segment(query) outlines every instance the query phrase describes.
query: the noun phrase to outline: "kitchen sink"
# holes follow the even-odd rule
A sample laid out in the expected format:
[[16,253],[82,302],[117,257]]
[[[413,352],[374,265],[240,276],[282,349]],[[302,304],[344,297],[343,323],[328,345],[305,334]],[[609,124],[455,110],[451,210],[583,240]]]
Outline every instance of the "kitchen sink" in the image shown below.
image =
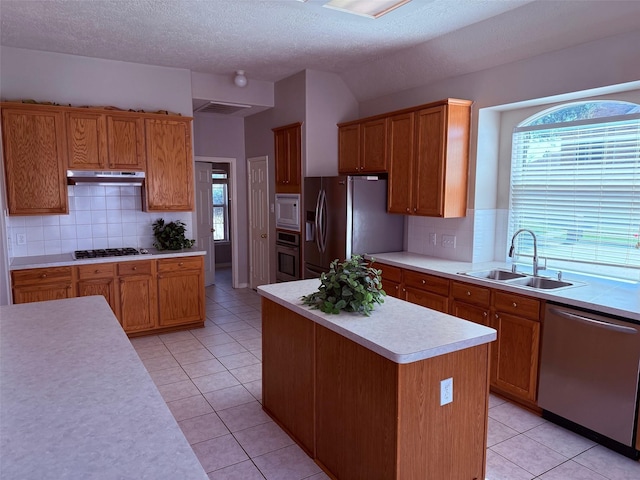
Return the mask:
[[544,277],[527,277],[519,279],[515,279],[509,283],[513,285],[518,285],[527,286],[532,288],[548,290],[567,287],[575,285],[574,283],[563,281],[553,279]]
[[528,277],[526,275],[512,272],[507,270],[494,269],[492,270],[488,270],[473,272],[466,272],[462,274],[477,278],[482,278],[492,280],[504,281],[508,280],[517,279],[525,279]]
[[508,270],[496,269],[487,270],[464,272],[460,272],[460,274],[480,279],[495,281],[508,285],[540,290],[554,290],[585,285],[583,282],[557,280],[552,278],[546,277],[534,276],[527,274],[515,273]]

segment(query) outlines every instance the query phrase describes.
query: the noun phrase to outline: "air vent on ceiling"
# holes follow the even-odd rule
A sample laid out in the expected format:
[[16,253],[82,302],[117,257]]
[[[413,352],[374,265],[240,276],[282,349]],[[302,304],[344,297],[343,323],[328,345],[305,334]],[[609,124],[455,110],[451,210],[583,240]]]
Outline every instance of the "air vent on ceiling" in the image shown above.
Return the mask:
[[228,115],[251,107],[250,105],[229,103],[211,101],[195,109],[194,112],[213,113]]

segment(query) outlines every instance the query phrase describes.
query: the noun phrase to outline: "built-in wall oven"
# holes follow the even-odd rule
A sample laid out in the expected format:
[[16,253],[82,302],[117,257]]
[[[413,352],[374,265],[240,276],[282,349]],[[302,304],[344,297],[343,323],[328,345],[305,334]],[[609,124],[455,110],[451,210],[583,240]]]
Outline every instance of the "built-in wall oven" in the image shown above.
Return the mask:
[[279,282],[291,281],[300,279],[300,234],[292,232],[276,231],[276,263],[277,267],[276,274],[276,280]]

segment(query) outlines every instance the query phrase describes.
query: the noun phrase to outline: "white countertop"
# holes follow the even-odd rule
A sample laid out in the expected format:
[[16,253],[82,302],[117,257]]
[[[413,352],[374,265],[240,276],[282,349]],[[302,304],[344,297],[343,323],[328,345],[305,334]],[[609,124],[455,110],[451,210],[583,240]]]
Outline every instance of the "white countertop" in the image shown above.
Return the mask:
[[388,296],[384,298],[384,304],[376,305],[370,317],[361,314],[342,312],[336,315],[323,313],[319,310],[315,310],[302,304],[301,297],[316,291],[320,283],[319,279],[312,279],[258,286],[258,293],[267,298],[377,353],[390,360],[401,364],[414,362],[494,341],[496,337],[496,330]]
[[638,284],[567,273],[563,274],[563,280],[584,282],[585,285],[556,290],[542,290],[512,285],[502,282],[476,278],[459,274],[459,272],[477,271],[498,268],[510,270],[509,266],[503,262],[470,263],[442,259],[406,252],[376,253],[368,256],[382,263],[479,285],[489,286],[503,290],[526,295],[563,304],[618,316],[640,322],[640,285]]
[[156,249],[150,248],[147,254],[107,257],[78,260],[74,260],[71,253],[53,255],[49,255],[18,257],[13,258],[10,264],[9,270],[20,270],[34,268],[39,268],[82,265],[89,264],[118,262],[155,259],[171,258],[178,256],[197,256],[206,255],[206,251],[188,249],[176,250],[165,250],[159,251]]
[[165,480],[185,479],[204,480],[208,478],[182,432],[105,300],[101,295],[0,307],[0,450],[2,479],[136,479]]

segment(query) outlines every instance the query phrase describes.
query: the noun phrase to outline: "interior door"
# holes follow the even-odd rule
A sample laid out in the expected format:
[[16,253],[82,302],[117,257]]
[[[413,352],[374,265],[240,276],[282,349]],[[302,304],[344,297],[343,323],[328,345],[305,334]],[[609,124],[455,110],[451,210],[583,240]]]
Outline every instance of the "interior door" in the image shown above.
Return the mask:
[[268,233],[269,233],[268,182],[267,156],[250,158],[248,160],[249,169],[248,173],[249,183],[249,207],[250,279],[250,287],[254,289],[261,285],[270,283],[269,260],[270,255]]
[[202,162],[196,162],[196,223],[197,235],[196,244],[198,248],[207,252],[204,259],[205,286],[211,285],[215,283],[215,250],[213,236],[213,215],[212,211],[213,207],[212,192],[212,168],[210,163]]

